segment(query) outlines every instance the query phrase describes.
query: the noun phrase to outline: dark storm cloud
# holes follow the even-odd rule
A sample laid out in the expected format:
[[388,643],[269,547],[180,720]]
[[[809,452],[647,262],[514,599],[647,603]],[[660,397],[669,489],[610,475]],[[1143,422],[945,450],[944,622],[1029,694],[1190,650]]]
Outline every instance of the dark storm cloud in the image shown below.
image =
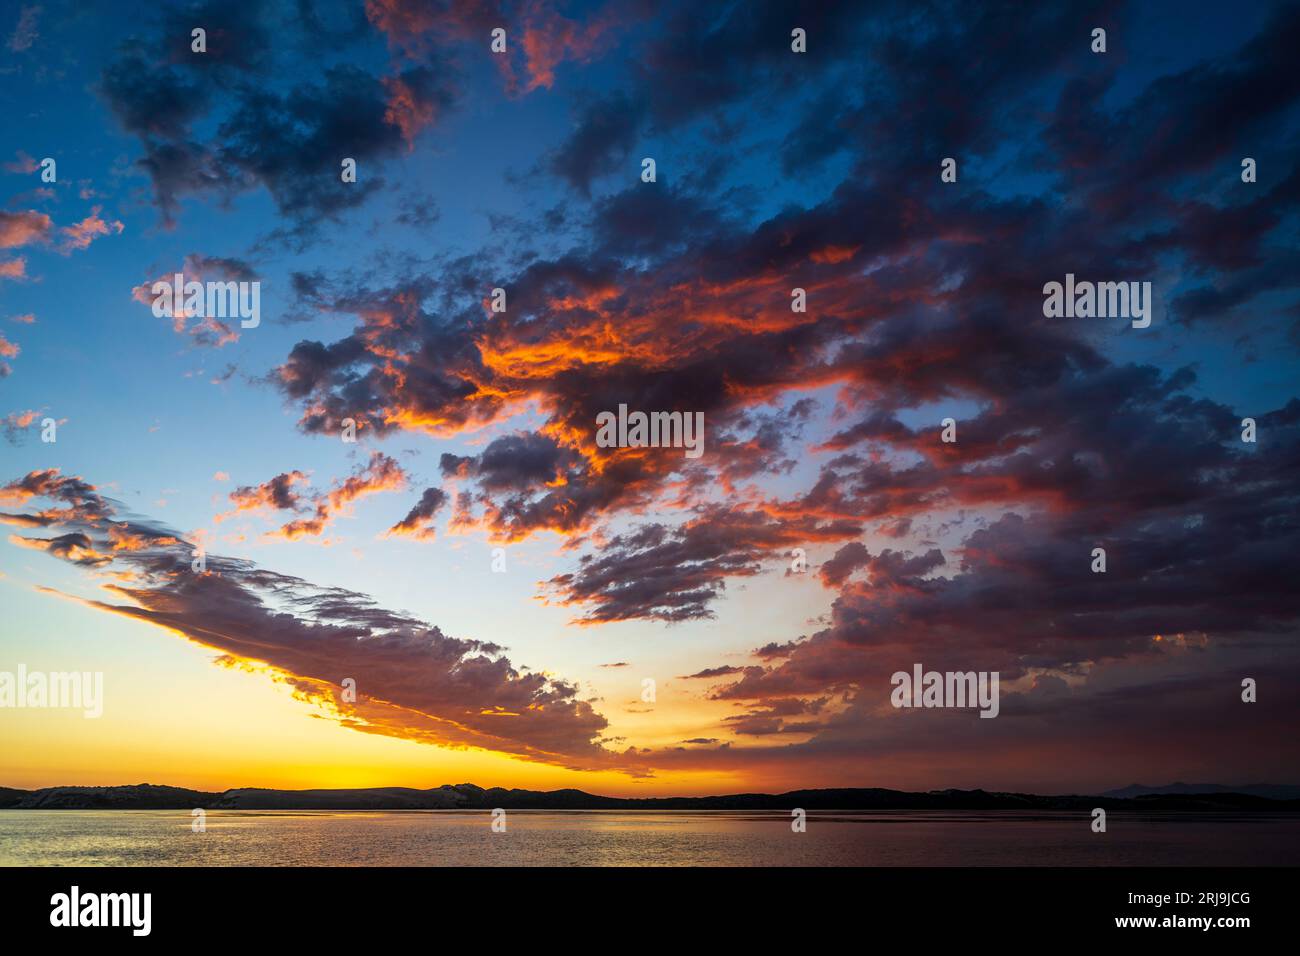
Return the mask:
[[[1300,208],[1300,175],[1293,152],[1279,147],[1277,136],[1300,97],[1300,81],[1290,52],[1300,40],[1300,4],[1277,3],[1259,33],[1230,56],[1208,60],[1152,82],[1139,96],[1119,110],[1106,110],[1102,100],[1112,93],[1110,79],[1074,79],[1064,87],[1046,141],[1058,156],[1058,169],[1068,189],[1087,203],[1092,229],[1116,231],[1170,223],[1152,237],[1151,250],[1178,248],[1211,280],[1174,302],[1174,316],[1185,323],[1229,319],[1240,306],[1274,291],[1295,290],[1293,254],[1287,243],[1275,241]],[[1242,184],[1240,162],[1249,155],[1268,173],[1255,184]],[[1214,200],[1187,197],[1190,185],[1220,197]],[[1143,185],[1160,184],[1155,198]]]
[[1133,102],[1111,115],[1100,106],[1111,78],[1095,82],[1076,80],[1067,85],[1047,139],[1075,161],[1061,166],[1073,189],[1101,190],[1112,197],[1100,207],[1120,213],[1114,199],[1136,194],[1139,182],[1173,179],[1210,170],[1216,163],[1226,163],[1225,174],[1234,178],[1240,173],[1236,144],[1256,139],[1269,122],[1292,107],[1300,93],[1300,82],[1291,53],[1300,41],[1300,4],[1277,3],[1260,31],[1229,57],[1210,60],[1153,81]]
[[[287,221],[281,236],[309,237],[318,228],[317,217],[333,218],[360,204],[384,184],[381,175],[360,176],[356,183],[341,183],[341,159],[380,161],[400,155],[418,131],[452,105],[456,94],[452,74],[435,63],[410,67],[383,78],[352,66],[327,66],[317,76],[280,89],[261,4],[237,11],[228,5],[214,4],[208,9],[174,17],[151,39],[132,45],[104,69],[98,88],[124,129],[139,138],[143,153],[137,163],[149,174],[164,223],[173,223],[181,197],[212,192],[224,198],[257,185],[266,189]],[[208,53],[191,53],[190,28],[197,22],[206,24]],[[215,134],[206,142],[198,131],[216,121]]]
[[[224,80],[242,71],[260,72],[268,68],[267,57],[276,40],[272,21],[273,5],[265,0],[246,0],[235,6],[216,0],[208,1],[166,11],[164,23],[154,41],[156,49],[172,62],[184,62],[197,71],[209,71]],[[194,53],[192,31],[197,27],[204,28],[206,52],[200,55]]]
[[101,90],[122,126],[128,131],[139,135],[174,140],[185,136],[191,123],[204,114],[208,107],[209,91],[201,78],[188,76],[181,68],[165,65],[153,66],[139,54],[129,54],[107,66],[101,78]]
[[722,225],[722,215],[701,196],[666,184],[653,193],[640,189],[625,190],[601,200],[596,206],[592,223],[593,235],[603,252],[615,256],[663,255],[671,251],[680,251],[685,244],[701,244]]
[[[854,50],[866,34],[867,18],[860,17],[861,7],[849,0],[833,0],[792,10],[789,4],[775,0],[758,0],[750,3],[734,4],[721,11],[696,4],[684,4],[668,13],[669,20],[659,37],[650,43],[636,69],[642,86],[646,90],[653,119],[667,126],[684,121],[707,109],[749,100],[755,90],[763,88],[792,89],[823,64],[835,62],[843,55]],[[808,30],[810,54],[798,59],[791,55],[791,29],[796,25]]]
[[[222,162],[248,182],[257,181],[268,189],[283,214],[294,218],[310,214],[330,216],[361,203],[380,183],[367,177],[349,185],[340,182],[340,161],[345,156],[362,161],[399,154],[404,144],[402,127],[389,112],[389,91],[382,81],[352,66],[327,69],[322,84],[302,84],[283,96],[263,90],[247,90],[235,112],[222,125],[219,132],[222,144],[216,152]],[[437,83],[433,70],[410,70],[399,79],[418,107],[439,108],[448,102],[451,94]]]
[[610,172],[627,160],[635,144],[644,106],[631,100],[626,94],[615,93],[582,105],[574,129],[549,160],[550,168],[584,196],[589,195],[592,181],[597,177]]
[[[1223,779],[1244,779],[1259,775],[1284,778],[1296,757],[1296,741],[1290,730],[1296,720],[1300,667],[1277,654],[1285,645],[1276,642],[1228,649],[1171,644],[1142,661],[1097,665],[1085,684],[1041,676],[1019,692],[1002,691],[1003,710],[998,720],[982,720],[969,710],[900,711],[880,706],[882,691],[873,685],[852,698],[848,707],[824,718],[804,742],[775,739],[701,757],[662,749],[649,757],[659,766],[683,769],[733,767],[798,781],[815,772],[829,773],[829,780],[843,780],[867,760],[875,785],[908,789],[928,781],[937,762],[944,766],[944,786],[985,787],[992,778],[1018,790],[1064,793],[1094,792],[1118,781],[1146,778],[1175,779],[1189,766],[1211,767]],[[1241,705],[1239,673],[1265,674],[1263,681],[1283,694],[1265,716],[1255,705]],[[1245,739],[1259,744],[1258,748],[1241,746]]]
[[[912,555],[886,550],[865,560],[866,581],[848,581],[834,604],[832,626],[793,648],[782,664],[750,670],[721,696],[745,700],[813,693],[882,681],[920,654],[958,668],[1000,670],[1007,680],[1034,668],[1073,669],[1087,661],[1151,655],[1158,649],[1157,636],[1212,635],[1217,641],[1245,641],[1257,636],[1293,634],[1300,615],[1300,599],[1289,581],[1286,556],[1300,546],[1300,492],[1292,473],[1300,458],[1300,427],[1285,414],[1271,415],[1267,455],[1242,444],[1231,430],[1217,440],[1210,437],[1227,410],[1171,394],[1164,403],[1096,413],[1118,418],[1111,437],[1117,446],[1136,443],[1127,460],[1116,450],[1095,460],[1105,471],[1081,476],[1069,505],[1031,518],[1009,513],[968,537],[952,576],[933,575],[947,562],[939,549]],[[1018,476],[1048,474],[1050,459],[1014,464],[1007,472]],[[1106,548],[1107,572],[1092,572],[1092,547]],[[1056,493],[1070,497],[1069,480]],[[1139,416],[1155,419],[1139,428]]]
[[495,439],[473,462],[470,473],[476,477],[480,486],[488,491],[526,490],[564,475],[577,460],[576,455],[547,436],[535,433],[518,433]]

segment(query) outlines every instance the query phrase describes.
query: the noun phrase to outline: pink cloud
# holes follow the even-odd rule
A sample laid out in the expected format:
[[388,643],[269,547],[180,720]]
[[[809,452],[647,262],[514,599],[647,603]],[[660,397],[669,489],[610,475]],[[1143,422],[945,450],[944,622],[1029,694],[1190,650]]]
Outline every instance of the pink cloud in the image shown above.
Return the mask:
[[39,167],[34,158],[27,154],[20,149],[16,154],[16,158],[13,162],[5,163],[3,167],[6,172],[22,174],[29,174],[36,171]]
[[26,278],[26,270],[25,272],[26,260],[22,256],[13,260],[0,262],[0,279],[21,279]]
[[75,249],[85,249],[99,236],[123,233],[124,225],[119,221],[106,221],[98,215],[103,207],[97,206],[92,209],[92,213],[80,222],[63,228],[61,231],[66,238],[62,248],[65,252]]
[[16,248],[36,242],[46,240],[52,227],[52,221],[48,215],[31,209],[13,213],[0,211],[0,248]]

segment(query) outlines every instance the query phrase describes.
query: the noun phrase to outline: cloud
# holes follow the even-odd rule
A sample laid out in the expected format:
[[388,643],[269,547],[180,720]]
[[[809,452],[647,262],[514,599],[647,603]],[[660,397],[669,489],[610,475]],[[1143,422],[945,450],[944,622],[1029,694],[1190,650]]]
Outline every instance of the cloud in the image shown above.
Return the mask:
[[41,412],[29,409],[21,412],[12,412],[0,419],[0,430],[11,444],[18,444],[24,432],[34,424]]
[[39,37],[38,28],[38,20],[43,8],[39,5],[23,6],[20,11],[16,25],[8,41],[8,48],[15,52],[24,52],[32,47]]
[[585,104],[570,135],[551,157],[549,163],[551,170],[561,176],[583,195],[589,195],[592,181],[600,175],[611,172],[628,157],[636,142],[639,125],[644,108],[621,92]]
[[[1050,755],[1050,733],[1079,745],[1085,715],[1105,729],[1151,715],[1142,693],[1186,717],[1207,700],[1226,725],[1247,726],[1215,672],[1248,665],[1282,683],[1292,677],[1297,608],[1278,569],[1295,550],[1297,255],[1300,173],[1291,143],[1300,84],[1290,63],[1300,20],[1295,4],[1275,4],[1244,41],[1178,53],[1135,74],[1086,51],[1097,18],[1135,36],[1147,29],[1131,6],[1107,4],[937,4],[921,30],[913,4],[822,4],[804,11],[810,54],[791,55],[789,5],[758,0],[717,11],[673,3],[574,93],[573,126],[523,160],[559,179],[553,202],[490,219],[493,232],[478,250],[366,272],[308,264],[291,273],[300,307],[331,322],[286,350],[271,377],[308,435],[335,435],[345,417],[376,437],[402,433],[470,442],[440,456],[441,488],[427,488],[391,532],[427,539],[450,502],[446,532],[513,542],[551,533],[569,563],[541,591],[590,626],[637,620],[689,625],[714,617],[741,588],[808,586],[831,602],[809,631],[757,635],[751,660],[697,663],[700,691],[737,710],[699,739],[735,736],[737,746],[708,752],[714,767],[807,762],[908,774],[926,754],[968,769]],[[532,3],[370,1],[364,14],[388,44],[387,73],[319,65],[277,81],[264,8],[227,28],[261,31],[201,67],[147,42],[106,68],[101,87],[122,127],[136,137],[165,219],[184,197],[266,189],[287,230],[331,228],[456,103],[471,102],[463,62],[491,63],[513,97],[550,88],[622,43],[621,22],[599,10],[577,18]],[[888,675],[915,662],[1003,672],[1008,698],[1000,722],[899,714],[887,705]],[[1065,275],[1154,281],[1153,327],[1044,317],[1041,288]],[[596,446],[595,416],[619,407],[703,414],[706,452]],[[278,535],[319,535],[350,499],[405,478],[376,460],[327,492],[294,484]],[[668,143],[663,181],[591,192],[643,142]],[[49,240],[50,223],[9,224],[17,247]],[[1267,372],[1234,389],[1247,349],[1267,356]],[[361,190],[337,182],[341,155],[363,160]],[[510,55],[486,60],[489,29],[509,25]],[[1260,159],[1260,182],[1239,182],[1241,143]],[[486,276],[509,291],[508,312],[485,308]],[[960,183],[939,182],[937,160],[960,157]],[[654,755],[668,767],[706,759],[689,750]],[[795,547],[815,556],[806,579],[788,565]],[[1107,547],[1108,573],[1087,570],[1094,546]],[[1239,440],[1246,415],[1260,422],[1259,443]],[[1270,711],[1260,739],[1280,739],[1283,726]],[[938,423],[951,417],[959,440],[941,441]],[[275,501],[265,486],[249,486],[250,501]],[[792,311],[793,288],[805,290],[808,310]]]
[[818,572],[823,582],[829,587],[839,587],[856,570],[869,564],[871,556],[865,545],[859,541],[852,541],[840,548],[832,558],[821,566]]
[[13,213],[0,210],[0,249],[16,248],[35,243],[47,241],[52,228],[52,221],[48,215],[33,210]]
[[65,238],[61,248],[64,252],[76,249],[85,249],[98,237],[113,234],[121,234],[124,229],[124,224],[116,220],[107,222],[99,216],[102,207],[95,206],[90,215],[81,221],[60,229]]
[[540,88],[550,89],[555,84],[555,72],[561,63],[569,61],[585,64],[612,46],[616,29],[622,25],[621,16],[633,7],[611,3],[593,13],[583,22],[563,17],[552,5],[537,0],[524,5],[522,46],[526,78],[521,92],[527,93]]
[[[1287,471],[1300,450],[1300,399],[1267,415],[1273,452],[1261,456],[1232,436],[1233,415],[1210,402],[1188,402],[1155,375],[1139,375],[1131,404],[1076,408],[1075,415],[1090,422],[1079,433],[1102,434],[1101,417],[1115,446],[1073,475],[1065,464],[1079,439],[1062,435],[1011,457],[1004,467],[1008,474],[1057,484],[1056,506],[1024,515],[1008,511],[964,539],[953,560],[940,549],[916,552],[846,548],[822,568],[826,581],[839,587],[828,626],[810,637],[755,652],[766,663],[737,670],[738,679],[715,690],[716,698],[757,705],[745,732],[788,732],[763,707],[829,697],[838,701],[816,720],[799,724],[810,752],[856,740],[861,748],[940,753],[943,747],[980,747],[964,730],[946,744],[931,734],[956,733],[950,725],[907,721],[887,707],[890,674],[919,662],[945,670],[997,670],[1004,683],[1003,720],[1033,715],[1045,707],[1062,735],[1068,720],[1109,727],[1111,707],[1134,711],[1135,703],[1117,701],[1107,681],[1138,682],[1129,694],[1160,694],[1172,712],[1188,713],[1215,679],[1227,687],[1213,708],[1227,720],[1238,679],[1224,674],[1259,670],[1284,683],[1297,668],[1293,640],[1300,618],[1300,603],[1281,569],[1300,542],[1300,529],[1286,517],[1300,504],[1300,492]],[[1043,695],[1062,680],[1070,687],[1068,711]],[[1045,747],[1046,731],[1019,720],[1006,734],[1024,733]],[[1091,548],[1107,549],[1107,573],[1093,574]],[[897,740],[887,746],[865,721],[883,721]],[[1022,750],[1030,745],[999,733],[1000,746]],[[1059,441],[1071,451],[1058,462],[1047,449]],[[1193,747],[1190,729],[1177,733],[1183,754]],[[1019,420],[1027,410],[1009,407],[1005,414]],[[848,577],[849,568],[865,570],[865,578]],[[1003,461],[996,448],[982,452],[975,452]],[[1061,408],[1044,408],[1059,424]],[[1022,692],[1013,681],[1041,689]]]
[[409,150],[413,148],[415,138],[421,130],[433,124],[441,113],[452,105],[455,98],[453,90],[441,82],[438,72],[428,67],[417,67],[405,71],[399,75],[385,78],[383,82],[388,95],[388,105],[383,117],[387,123],[398,128]]
[[409,535],[421,540],[431,540],[435,537],[436,531],[432,524],[432,520],[437,513],[447,502],[449,497],[445,491],[435,487],[429,487],[423,492],[420,499],[404,518],[390,529],[390,534]]
[[[780,753],[749,745],[737,762],[851,761],[872,753],[911,773],[906,747],[950,758],[960,747],[1011,772],[964,717],[910,723],[888,706],[889,675],[913,662],[1002,672],[1009,686],[1000,745],[1046,754],[1048,735],[1011,717],[1047,707],[1056,729],[1087,714],[1114,728],[1112,713],[1147,714],[1146,704],[1116,703],[1115,681],[1187,715],[1207,698],[1215,670],[1238,655],[1284,683],[1296,670],[1287,648],[1300,612],[1275,570],[1294,538],[1295,483],[1286,477],[1298,446],[1286,403],[1255,412],[1270,423],[1268,451],[1240,443],[1241,406],[1209,400],[1193,369],[1132,361],[1118,328],[1044,320],[1041,285],[1066,273],[1162,277],[1184,266],[1192,288],[1165,299],[1180,321],[1225,320],[1263,294],[1294,305],[1294,267],[1283,241],[1297,223],[1294,158],[1275,157],[1277,175],[1261,190],[1203,190],[1228,147],[1204,134],[1202,101],[1251,96],[1241,127],[1277,130],[1298,99],[1277,42],[1295,30],[1294,10],[1279,8],[1266,31],[1215,62],[1118,98],[1111,75],[1046,87],[1059,96],[1047,127],[1038,119],[1045,79],[1077,52],[1094,13],[1071,5],[1046,5],[1021,18],[1001,8],[954,18],[940,31],[908,31],[899,5],[867,21],[836,5],[810,36],[833,52],[869,44],[879,59],[828,76],[788,53],[788,25],[776,4],[743,4],[707,30],[685,12],[646,58],[648,82],[579,110],[576,131],[547,161],[582,194],[648,124],[681,129],[711,109],[743,108],[793,75],[828,107],[782,143],[787,172],[819,171],[840,156],[848,171],[822,198],[749,216],[745,197],[685,181],[652,194],[634,187],[597,200],[589,227],[570,249],[527,257],[508,279],[510,313],[458,310],[431,290],[472,286],[456,270],[328,297],[331,309],[358,315],[354,332],[331,343],[301,342],[278,372],[284,393],[303,408],[302,428],[323,432],[356,405],[381,428],[448,436],[506,423],[520,407],[540,411],[544,424],[508,444],[513,468],[484,468],[485,454],[443,456],[442,475],[460,484],[472,516],[457,525],[513,540],[545,530],[588,552],[546,585],[549,599],[581,610],[581,623],[707,619],[732,582],[782,569],[789,549],[826,542],[837,548],[816,573],[836,597],[820,631],[765,643],[752,665],[703,668],[720,700],[745,705],[728,730],[744,738],[783,737]],[[694,466],[643,450],[593,448],[594,414],[620,405],[704,411],[710,435],[706,456]],[[1069,185],[1079,203],[976,186],[961,194],[936,188],[932,156],[992,157],[1010,141],[1019,154],[997,159]],[[797,448],[794,403],[816,389],[834,398],[829,436]],[[924,95],[937,70],[1006,39],[1015,51],[981,63],[945,99]],[[1107,576],[1088,570],[1090,549],[1103,542],[1112,560]],[[959,421],[957,443],[939,441],[937,422],[949,412]],[[815,305],[803,316],[788,309],[796,283]],[[1057,681],[1070,686],[1070,707],[1050,699]],[[1139,133],[1148,116],[1162,116],[1159,137]],[[1230,723],[1231,681],[1215,710]],[[645,118],[618,114],[618,108],[644,103]],[[1179,734],[1182,755],[1197,752],[1191,734]]]
[[685,675],[683,679],[709,679],[743,673],[743,668],[730,665],[724,665],[705,669],[689,675]]
[[507,27],[506,53],[492,55],[509,91],[517,96],[554,85],[556,69],[564,62],[587,63],[606,52],[616,40],[618,31],[635,6],[610,3],[581,20],[565,17],[554,5],[533,0],[512,3],[507,0],[367,0],[365,7],[370,22],[385,35],[392,50],[411,60],[437,55],[450,59],[453,52],[469,44],[484,50],[494,28]]
[[[109,599],[83,601],[91,607],[156,625],[220,654],[218,661],[259,664],[349,729],[455,748],[480,748],[573,769],[620,769],[639,774],[640,762],[609,751],[598,742],[607,722],[564,680],[516,668],[498,645],[453,637],[420,620],[380,608],[366,596],[345,589],[322,587],[239,560],[207,553],[205,571],[193,571],[194,545],[162,526],[125,515],[85,481],[50,471],[32,473],[0,488],[0,500],[28,502],[48,496],[69,506],[46,513],[55,536],[19,541],[90,570],[126,572],[101,581]],[[357,701],[344,701],[340,684],[345,675],[356,681]],[[133,546],[113,550],[110,529]]]
[[283,526],[276,534],[289,539],[321,534],[339,512],[344,511],[350,503],[363,497],[404,488],[408,480],[405,472],[395,460],[379,452],[373,452],[367,464],[314,500],[314,513],[311,517],[295,520]]
[[[7,358],[14,358],[18,356],[21,350],[18,345],[10,341],[2,334],[0,334],[0,359]],[[0,360],[0,378],[8,377],[12,372],[12,367],[6,362]]]
[[90,567],[101,567],[112,562],[112,556],[97,551],[89,536],[79,533],[69,533],[51,538],[34,538],[11,535],[9,540],[12,544],[34,550],[43,551],[74,564]]
[[[578,458],[549,436],[536,433],[520,433],[500,437],[491,442],[482,454],[476,458],[456,460],[444,457],[444,461],[455,461],[456,473],[473,475],[485,489],[496,491],[524,490],[539,484],[563,480]],[[444,465],[444,474],[449,473]]]
[[[199,315],[204,309],[192,312],[183,305],[180,310],[175,310],[175,304],[167,300],[173,331],[179,335],[187,335],[195,347],[220,348],[238,341],[240,334],[232,325],[213,315]],[[207,283],[212,282],[260,282],[258,275],[247,262],[239,258],[214,256],[192,253],[184,257],[179,273],[182,286],[191,282]],[[135,301],[152,308],[155,301],[154,286],[160,282],[169,289],[174,288],[176,272],[161,275],[132,288],[132,297]],[[226,298],[217,297],[218,309],[226,309]]]
[[215,521],[221,521],[238,513],[257,511],[265,509],[282,510],[300,510],[306,506],[306,502],[294,489],[295,485],[307,483],[307,475],[301,471],[295,470],[290,472],[282,473],[264,483],[254,486],[241,486],[229,494],[229,499],[235,506],[233,510],[216,516]]
[[492,0],[376,0],[366,0],[365,11],[370,22],[385,35],[392,46],[409,54],[427,53],[442,36],[449,36],[459,41],[489,36],[492,28],[500,25],[504,16],[504,5]]
[[860,531],[860,526],[847,523],[822,524],[814,520],[775,520],[764,514],[716,506],[676,529],[658,523],[643,525],[633,533],[615,536],[605,543],[599,556],[583,555],[578,572],[557,575],[547,583],[558,604],[587,606],[588,610],[580,621],[588,624],[642,618],[673,622],[714,617],[711,607],[730,578],[755,576],[761,572],[763,556],[818,539],[844,537]]
[[39,167],[35,159],[23,151],[18,150],[14,161],[3,164],[3,169],[7,172],[22,174],[30,174],[36,171]]
[[309,478],[300,469],[282,473],[259,485],[239,487],[228,495],[234,509],[214,516],[219,523],[243,512],[278,511],[305,512],[308,516],[288,521],[270,535],[290,540],[321,535],[340,513],[344,513],[352,502],[373,494],[399,490],[407,486],[407,475],[396,460],[379,452],[373,452],[367,463],[323,493],[311,494],[305,489]]
[[34,522],[43,526],[66,524],[74,529],[71,533],[78,533],[79,525],[98,525],[110,515],[112,510],[106,500],[99,495],[93,486],[76,477],[62,476],[58,468],[32,472],[0,488],[0,505],[24,505],[35,499],[46,498],[61,502],[66,507],[46,509],[24,514],[0,514],[0,520],[17,521],[29,526]]
[[[330,65],[286,89],[269,81],[281,54],[263,3],[246,4],[238,12],[210,3],[200,16],[208,32],[208,54],[198,58],[174,47],[177,36],[188,42],[191,15],[174,17],[170,28],[112,61],[103,71],[98,88],[123,129],[137,137],[143,153],[136,163],[152,180],[155,201],[165,226],[174,226],[183,196],[212,194],[224,199],[254,187],[265,188],[288,223],[269,238],[300,244],[315,238],[323,223],[361,205],[385,184],[378,167],[410,148],[415,136],[455,102],[456,90],[449,64],[429,60],[389,76],[378,76],[351,65]],[[344,157],[355,159],[363,171],[356,183],[342,183],[339,164]],[[324,40],[304,39],[307,46]]]

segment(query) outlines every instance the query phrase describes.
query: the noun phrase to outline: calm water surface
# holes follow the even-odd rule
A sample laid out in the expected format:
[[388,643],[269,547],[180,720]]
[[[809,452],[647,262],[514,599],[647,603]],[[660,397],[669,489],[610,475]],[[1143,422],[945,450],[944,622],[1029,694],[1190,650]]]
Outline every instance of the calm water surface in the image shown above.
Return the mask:
[[1190,814],[1148,815],[1109,814],[1107,834],[1092,834],[1088,814],[1025,812],[810,812],[805,833],[792,833],[789,814],[742,812],[509,811],[506,833],[492,833],[487,811],[296,812],[286,811],[209,811],[205,833],[193,833],[187,811],[0,811],[0,865],[165,865],[188,866],[275,865],[423,865],[446,866],[546,865],[761,865],[765,866],[1054,865],[1300,865],[1300,817],[1294,815]]

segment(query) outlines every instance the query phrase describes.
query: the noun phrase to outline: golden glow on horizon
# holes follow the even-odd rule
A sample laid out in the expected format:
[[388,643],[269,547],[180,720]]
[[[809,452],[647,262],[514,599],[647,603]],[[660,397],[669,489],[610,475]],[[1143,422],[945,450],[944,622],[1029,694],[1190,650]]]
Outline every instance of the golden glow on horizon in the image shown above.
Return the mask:
[[25,742],[21,749],[9,753],[0,785],[26,789],[62,785],[111,786],[146,782],[206,790],[258,787],[290,789],[404,786],[422,789],[455,783],[547,790],[574,787],[596,793],[624,796],[714,792],[733,777],[712,772],[675,772],[641,780],[613,771],[573,771],[482,750],[460,750],[347,730],[292,696],[291,689],[252,672],[209,667],[201,679],[205,700],[222,700],[221,707],[185,708],[186,718],[158,721],[157,715],[183,703],[189,692],[176,687],[162,691],[158,699],[123,698],[122,687],[107,696],[103,718],[88,720],[77,711],[0,710],[6,738]]
[[[482,749],[447,747],[347,728],[324,706],[309,702],[261,662],[225,659],[166,625],[143,626],[140,620],[56,589],[39,587],[44,596],[61,598],[46,605],[55,627],[91,632],[101,660],[72,659],[61,653],[25,661],[31,670],[97,669],[105,672],[103,717],[89,720],[76,710],[0,710],[0,737],[23,744],[7,750],[0,785],[25,789],[64,785],[109,786],[148,783],[214,791],[245,787],[292,789],[403,786],[421,789],[456,783],[544,790],[571,788],[615,796],[697,795],[747,789],[747,774],[726,770],[660,770],[648,778],[611,770],[573,770]],[[653,719],[639,703],[640,680],[617,673],[604,675],[612,686],[601,708],[610,721],[609,736],[629,738],[639,748],[669,749],[716,722],[727,706],[661,685]]]

